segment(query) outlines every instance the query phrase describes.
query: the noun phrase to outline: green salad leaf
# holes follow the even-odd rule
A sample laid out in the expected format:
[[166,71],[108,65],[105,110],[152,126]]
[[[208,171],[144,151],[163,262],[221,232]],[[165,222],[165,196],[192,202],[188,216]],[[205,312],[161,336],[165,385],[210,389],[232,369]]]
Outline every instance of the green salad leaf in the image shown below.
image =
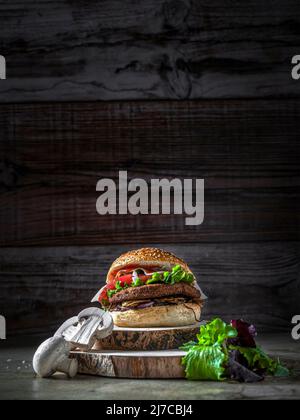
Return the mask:
[[[190,341],[180,348],[188,353],[182,358],[182,363],[185,368],[186,378],[192,380],[212,380],[221,381],[228,378],[246,382],[255,382],[263,379],[265,375],[282,376],[288,376],[290,372],[276,360],[271,358],[259,347],[257,347],[253,337],[253,326],[244,322],[243,320],[233,321],[230,325],[221,320],[222,319],[217,318],[200,328],[200,334],[197,335],[197,342]],[[247,334],[251,334],[252,340],[246,340]],[[246,343],[250,343],[248,348],[242,343]],[[233,325],[238,325],[239,329],[234,327]]]
[[192,284],[195,280],[195,279],[194,275],[183,270],[183,269],[180,265],[176,265],[172,270],[171,272],[167,271],[160,273],[157,272],[152,275],[152,278],[147,281],[147,284],[154,284],[163,283],[167,284],[174,285],[178,283],[183,282],[190,284]]
[[188,352],[186,356],[183,358],[182,362],[185,367],[186,377],[192,380],[215,380],[220,381],[225,379],[224,374],[228,360],[228,353],[224,345],[224,344],[227,339],[236,337],[238,333],[236,329],[217,318],[206,325],[201,326],[200,330],[200,334],[197,335],[198,343],[194,342],[190,342],[183,346],[181,349]]
[[204,346],[222,345],[226,340],[230,338],[234,338],[238,336],[237,330],[230,325],[221,320],[222,319],[217,318],[208,324],[201,326],[200,330],[200,334],[197,335],[198,341],[199,341],[199,345]]
[[236,350],[240,352],[246,359],[250,369],[255,370],[260,370],[264,371],[269,375],[281,377],[289,376],[290,373],[288,369],[281,365],[279,360],[275,360],[270,357],[259,347],[254,348],[250,348],[235,346],[230,346],[230,349]]
[[107,293],[108,297],[111,298],[117,293],[118,293],[118,290],[116,289],[114,290],[108,290]]
[[144,285],[144,284],[140,279],[138,276],[134,281],[133,279],[132,286],[133,287],[139,287]]
[[221,350],[220,346],[207,346],[209,347],[194,346],[187,354],[183,359],[182,363],[185,367],[186,377],[191,380],[208,380],[221,381],[225,379],[224,375],[225,371],[226,360],[227,360],[226,356]]
[[277,377],[289,377],[291,375],[291,371],[287,368],[285,366],[281,365],[280,361],[278,359],[278,364],[274,373],[274,376]]
[[[174,285],[178,283],[183,282],[191,284],[196,280],[193,274],[185,271],[183,269],[180,265],[176,265],[178,266],[174,266],[171,272],[166,271],[162,273],[158,272],[153,273],[152,277],[146,282],[147,285],[152,284],[163,284]],[[121,291],[130,287],[138,287],[143,286],[146,284],[138,277],[133,280],[131,284],[126,284],[122,286],[121,282],[119,281],[116,282],[115,289],[108,290],[107,293],[108,297],[111,298],[116,294]],[[144,274],[142,270],[137,270],[137,274]]]

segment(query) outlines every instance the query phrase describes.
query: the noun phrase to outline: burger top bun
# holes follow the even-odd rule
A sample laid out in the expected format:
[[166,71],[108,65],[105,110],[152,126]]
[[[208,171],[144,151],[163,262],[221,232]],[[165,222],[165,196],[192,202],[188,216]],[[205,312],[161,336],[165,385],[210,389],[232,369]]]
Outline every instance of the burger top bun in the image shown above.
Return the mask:
[[160,268],[163,270],[171,270],[173,266],[180,265],[184,270],[189,272],[191,271],[186,263],[181,259],[177,257],[173,254],[169,252],[160,249],[154,248],[142,248],[142,249],[130,251],[120,256],[112,265],[108,273],[107,278],[107,283],[114,278],[117,272],[130,266],[144,268],[146,269],[156,267]]

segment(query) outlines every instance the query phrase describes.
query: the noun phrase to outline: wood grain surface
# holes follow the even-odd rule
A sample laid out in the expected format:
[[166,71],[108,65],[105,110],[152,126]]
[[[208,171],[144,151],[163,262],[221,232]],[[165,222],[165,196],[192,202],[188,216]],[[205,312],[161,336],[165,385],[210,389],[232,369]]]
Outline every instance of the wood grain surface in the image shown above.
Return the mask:
[[[113,259],[127,249],[153,243],[174,250],[191,264],[209,298],[203,316],[246,317],[263,329],[289,328],[292,315],[299,312],[300,176],[300,84],[291,78],[291,58],[300,52],[300,0],[276,0],[237,2],[230,0],[127,0],[92,0],[88,1],[60,0],[23,1],[5,0],[0,3],[0,52],[7,60],[7,79],[0,83],[0,311],[7,316],[9,333],[50,331],[83,308],[102,284],[105,274]],[[117,180],[118,170],[127,170],[130,178],[205,178],[205,222],[199,227],[186,227],[184,216],[99,216],[96,212],[96,182],[105,176]]]
[[116,100],[129,99],[173,99],[271,97],[299,97],[300,85],[291,79],[291,58],[300,51],[300,8],[298,0],[253,0],[234,2],[230,0],[126,0],[94,0],[86,1],[64,0],[50,0],[34,1],[5,0],[0,3],[0,24],[1,30],[0,53],[7,58],[7,80],[0,84],[0,102]]
[[[206,242],[239,242],[299,239],[300,131],[300,101],[262,101],[147,102],[83,104],[10,105],[0,106],[0,130],[2,140],[0,144],[0,246],[98,245],[110,243],[157,242],[161,243]],[[142,177],[148,181],[152,178],[205,178],[205,220],[203,226],[185,227],[185,216],[177,216],[99,216],[96,211],[96,184],[101,177],[117,179],[119,170],[127,170],[129,178]]]
[[184,368],[182,364],[182,359],[185,353],[181,351],[167,351],[145,352],[109,352],[73,352],[72,357],[77,359],[79,363],[79,373],[99,376],[120,378],[143,379],[178,379],[185,378]]
[[[260,330],[272,330],[289,327],[293,316],[299,311],[299,242],[266,242],[268,243],[207,244],[207,243],[176,245],[156,244],[174,252],[185,259],[190,265],[197,277],[199,283],[209,298],[203,310],[203,319],[220,316],[227,320],[243,317],[257,324]],[[90,247],[16,248],[4,248],[0,250],[0,282],[1,286],[0,305],[2,314],[6,316],[10,333],[45,332],[55,331],[62,322],[79,313],[82,309],[91,305],[90,300],[105,282],[106,274],[113,260],[123,252],[141,245],[137,243],[129,245],[122,245]]]
[[[72,357],[77,359],[79,363],[79,373],[98,376],[143,379],[154,379],[156,378],[169,379],[185,378],[184,368],[182,364],[182,358],[186,353],[177,350],[177,351],[122,352],[101,351],[85,352],[73,352]],[[295,377],[295,372],[299,371],[300,364],[297,355],[290,352],[280,350],[277,354],[273,353],[269,353],[271,358],[278,359],[279,357],[281,363],[289,369],[293,370]],[[285,342],[288,342],[288,337],[285,337]],[[270,381],[271,377],[267,380]]]
[[201,323],[196,323],[195,325],[173,328],[121,328],[115,327],[111,335],[105,338],[98,339],[93,347],[93,350],[98,351],[106,350],[127,351],[156,351],[177,349],[189,342],[194,340],[200,329]]

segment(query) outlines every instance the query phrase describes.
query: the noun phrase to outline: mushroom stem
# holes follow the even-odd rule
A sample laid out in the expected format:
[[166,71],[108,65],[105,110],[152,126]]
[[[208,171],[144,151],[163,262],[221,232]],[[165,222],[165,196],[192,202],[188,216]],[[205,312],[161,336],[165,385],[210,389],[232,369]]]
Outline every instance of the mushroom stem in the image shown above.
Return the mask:
[[57,368],[57,372],[59,372],[67,374],[69,378],[73,378],[77,375],[78,369],[78,361],[75,359],[66,359],[64,358],[58,363]]
[[37,375],[43,378],[47,378],[51,377],[54,373],[59,372],[67,374],[71,378],[77,375],[78,368],[78,364],[77,360],[71,359],[69,357],[71,351],[74,347],[62,337],[53,337],[41,344],[34,356],[33,361],[33,368]]

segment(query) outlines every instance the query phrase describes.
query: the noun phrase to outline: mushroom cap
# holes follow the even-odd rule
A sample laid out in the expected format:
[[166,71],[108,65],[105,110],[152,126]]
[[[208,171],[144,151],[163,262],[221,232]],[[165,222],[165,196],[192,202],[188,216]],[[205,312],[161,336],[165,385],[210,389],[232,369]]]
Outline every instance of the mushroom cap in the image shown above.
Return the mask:
[[33,361],[33,366],[34,370],[39,376],[44,377],[48,377],[54,374],[59,363],[63,359],[69,357],[70,349],[70,344],[62,337],[53,337],[41,344],[34,356]]

